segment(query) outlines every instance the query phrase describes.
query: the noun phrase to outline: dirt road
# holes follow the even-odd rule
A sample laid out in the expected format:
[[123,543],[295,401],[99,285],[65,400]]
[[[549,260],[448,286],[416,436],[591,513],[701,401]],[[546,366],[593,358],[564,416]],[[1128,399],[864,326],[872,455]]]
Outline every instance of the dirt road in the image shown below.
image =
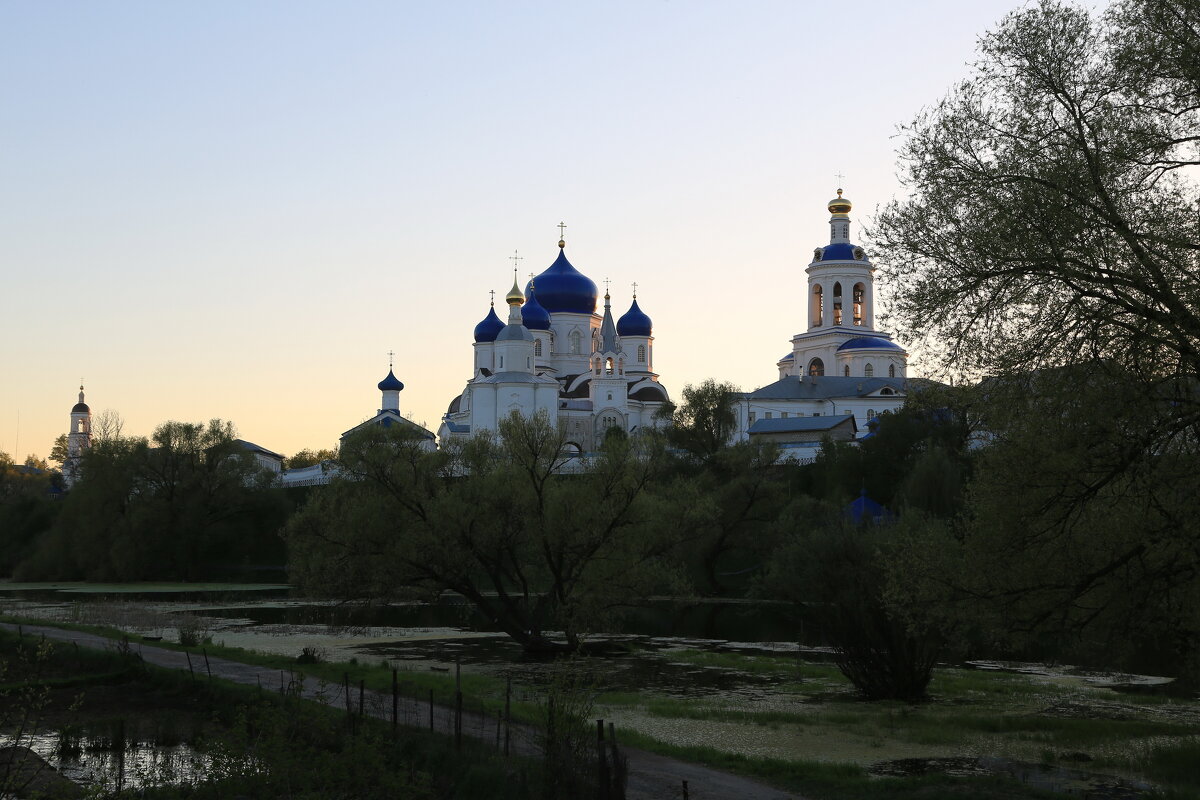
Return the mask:
[[[803,800],[799,796],[744,778],[698,765],[632,748],[621,748],[628,758],[629,775],[627,795],[630,800],[662,800],[682,798],[683,782],[687,780],[689,800]],[[210,676],[242,684],[276,690],[283,686],[310,700],[345,709],[347,700],[342,686],[319,684],[315,681],[298,681],[295,675],[265,667],[224,659],[134,643],[133,648],[146,663],[169,669],[192,670],[201,680]],[[113,649],[117,642],[99,635],[44,626],[21,625],[24,634],[96,649]],[[402,697],[397,718],[399,724],[428,729],[430,722],[430,703]],[[497,736],[497,719],[464,711],[462,728],[465,735],[493,742]],[[364,712],[380,719],[391,720],[391,696],[368,690],[364,694]],[[512,745],[518,752],[534,754],[539,752],[535,730],[525,726],[512,726]],[[434,729],[446,733],[453,733],[453,711],[449,707],[433,705],[432,714]],[[351,706],[357,709],[358,689],[351,686]],[[16,624],[0,623],[0,627],[15,632],[19,629]]]

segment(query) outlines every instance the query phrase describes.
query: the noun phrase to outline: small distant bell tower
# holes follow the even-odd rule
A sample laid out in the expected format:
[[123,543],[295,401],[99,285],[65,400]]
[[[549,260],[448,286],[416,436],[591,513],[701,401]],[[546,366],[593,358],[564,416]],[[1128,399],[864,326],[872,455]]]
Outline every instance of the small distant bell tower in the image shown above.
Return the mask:
[[69,488],[79,480],[81,463],[84,452],[90,448],[92,439],[90,407],[85,402],[84,388],[81,383],[77,404],[72,407],[70,415],[71,424],[67,439],[67,457],[63,467],[64,484]]

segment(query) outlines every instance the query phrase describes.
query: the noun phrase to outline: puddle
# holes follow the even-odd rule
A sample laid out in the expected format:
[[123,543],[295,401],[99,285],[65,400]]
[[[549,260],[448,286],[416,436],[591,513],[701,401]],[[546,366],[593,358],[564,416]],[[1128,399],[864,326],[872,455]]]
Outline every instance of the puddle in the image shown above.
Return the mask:
[[214,759],[185,744],[170,746],[158,746],[136,741],[126,742],[124,748],[114,747],[110,740],[102,737],[79,737],[72,742],[72,747],[65,753],[60,746],[60,735],[55,732],[21,736],[19,740],[10,736],[0,735],[0,747],[18,744],[32,750],[65,777],[85,787],[97,786],[107,791],[146,788],[156,786],[193,784],[202,781],[213,767]]
[[999,775],[1011,777],[1034,789],[1082,796],[1095,800],[1137,800],[1153,793],[1156,789],[1150,784],[1107,775],[1086,772],[1053,765],[1031,763],[996,757],[947,757],[943,758],[908,758],[877,762],[871,766],[869,772],[876,776],[905,777],[940,773],[962,777]]

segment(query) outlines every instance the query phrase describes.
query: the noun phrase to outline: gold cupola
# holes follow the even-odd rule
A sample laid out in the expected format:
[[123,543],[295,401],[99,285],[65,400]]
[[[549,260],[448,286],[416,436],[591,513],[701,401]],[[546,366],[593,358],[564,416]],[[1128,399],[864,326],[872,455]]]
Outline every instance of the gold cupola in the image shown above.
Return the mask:
[[520,305],[524,303],[525,299],[524,295],[518,285],[514,270],[514,282],[512,287],[506,297],[506,301],[510,306],[515,305]]
[[852,203],[849,200],[842,197],[843,191],[840,187],[837,191],[837,197],[829,202],[828,209],[833,216],[843,217],[847,217],[852,207]]

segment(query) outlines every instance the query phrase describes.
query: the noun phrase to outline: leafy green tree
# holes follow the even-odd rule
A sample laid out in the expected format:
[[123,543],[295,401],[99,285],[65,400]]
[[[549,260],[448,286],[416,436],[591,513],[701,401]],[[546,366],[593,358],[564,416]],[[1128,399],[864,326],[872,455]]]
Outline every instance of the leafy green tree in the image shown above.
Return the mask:
[[[982,40],[974,73],[906,128],[899,162],[907,199],[892,202],[878,217],[872,235],[886,279],[892,284],[897,316],[908,336],[927,338],[944,348],[947,367],[964,374],[1007,374],[1090,359],[1104,360],[1141,377],[1165,399],[1179,387],[1171,378],[1200,374],[1200,193],[1189,169],[1200,163],[1200,6],[1184,0],[1124,0],[1101,14],[1053,0],[1044,0],[1013,12]],[[1176,398],[1191,416],[1197,413],[1197,395],[1189,391]]]
[[322,449],[314,450],[306,448],[285,459],[284,469],[297,469],[317,464],[326,461],[333,461],[337,459],[338,455],[336,450],[328,449]]
[[[833,510],[805,499],[789,512],[784,543],[776,553],[761,588],[771,598],[789,600],[808,630],[819,631],[835,652],[837,666],[867,699],[919,700],[924,696],[936,661],[944,646],[944,638],[925,613],[913,613],[913,607],[895,608],[902,595],[889,597],[891,554],[899,540],[896,525],[854,526],[835,518]],[[899,525],[917,528],[929,524],[916,513]]]
[[66,498],[53,528],[39,539],[33,553],[17,567],[16,574],[29,578],[83,578],[92,580],[199,579],[236,569],[240,561],[283,560],[274,536],[286,513],[286,504],[278,493],[267,488],[267,481],[251,455],[234,443],[232,425],[215,419],[207,424],[168,422],[157,427],[151,440],[115,436],[96,440],[83,457],[81,479]]
[[702,460],[709,460],[730,444],[736,428],[736,418],[733,402],[739,388],[732,384],[708,379],[698,385],[686,385],[682,392],[683,403],[679,406],[665,405],[659,412],[670,421],[666,433],[669,443]]
[[58,465],[60,470],[65,463],[68,457],[69,452],[68,447],[68,438],[66,433],[59,435],[55,440],[49,457],[49,461]]
[[[344,444],[340,461],[348,476],[315,495],[288,525],[291,576],[307,590],[333,596],[372,597],[451,591],[466,599],[529,652],[578,648],[583,634],[613,612],[662,587],[669,578],[668,555],[686,533],[696,502],[683,491],[653,491],[663,463],[660,444],[648,437],[609,437],[584,476],[561,474],[566,439],[542,414],[529,421],[514,414],[502,422],[496,438],[485,433],[437,452],[425,452],[420,440],[402,428],[370,427]],[[548,624],[566,632],[565,646],[545,635]]]

